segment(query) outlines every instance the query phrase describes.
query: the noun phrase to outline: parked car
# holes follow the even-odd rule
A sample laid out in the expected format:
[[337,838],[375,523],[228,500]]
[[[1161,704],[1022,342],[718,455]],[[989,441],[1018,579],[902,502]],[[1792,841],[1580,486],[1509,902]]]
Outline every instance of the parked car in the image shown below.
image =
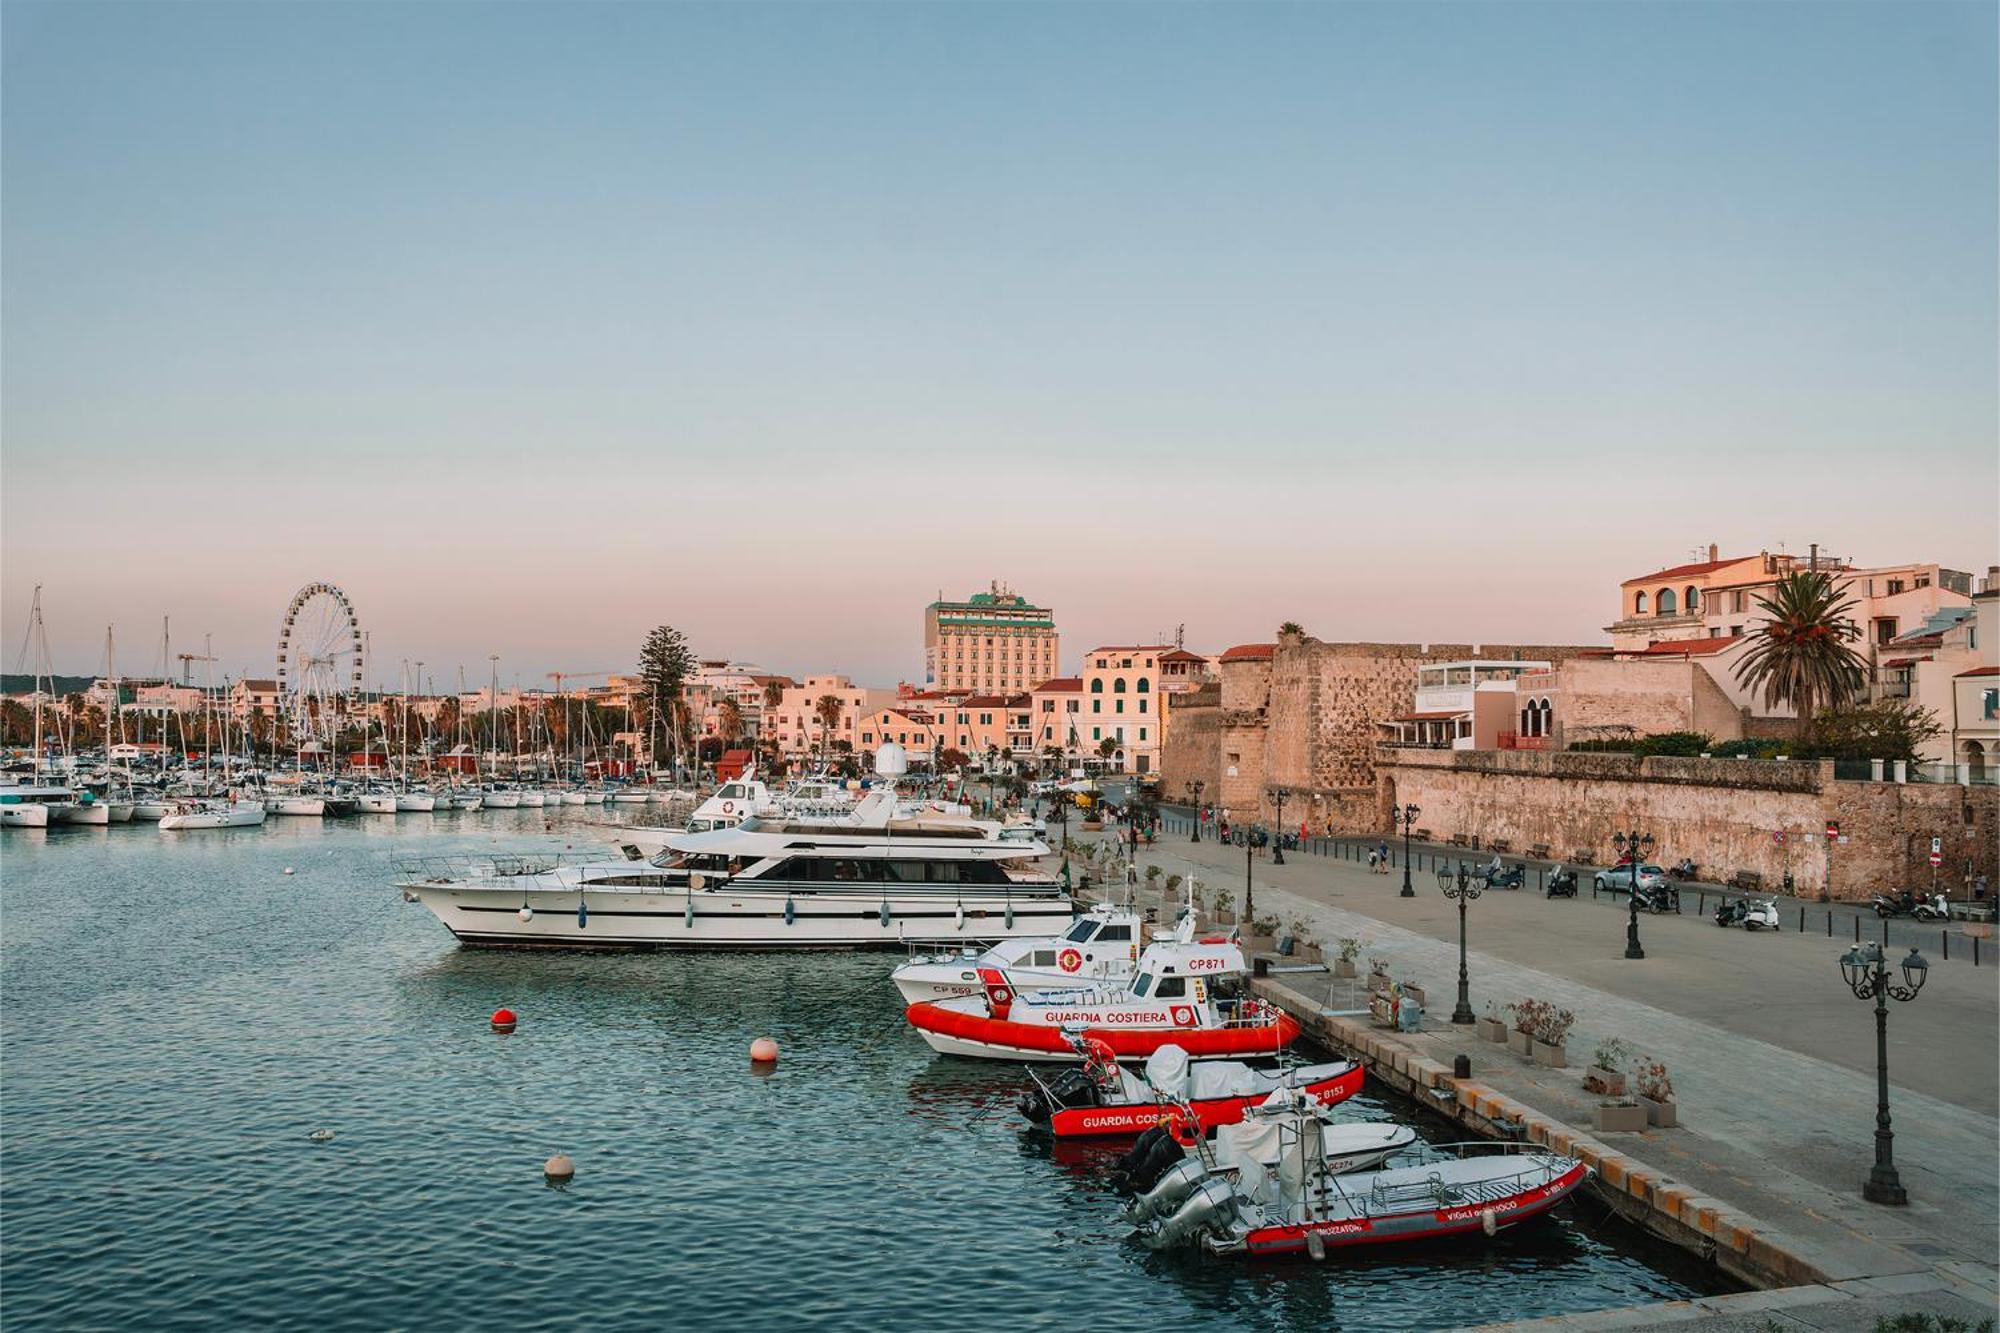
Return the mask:
[[[1629,864],[1596,870],[1593,876],[1595,890],[1614,893],[1629,892],[1633,887],[1633,867]],[[1638,871],[1638,886],[1644,891],[1671,888],[1672,884],[1665,869],[1659,865],[1641,864]]]

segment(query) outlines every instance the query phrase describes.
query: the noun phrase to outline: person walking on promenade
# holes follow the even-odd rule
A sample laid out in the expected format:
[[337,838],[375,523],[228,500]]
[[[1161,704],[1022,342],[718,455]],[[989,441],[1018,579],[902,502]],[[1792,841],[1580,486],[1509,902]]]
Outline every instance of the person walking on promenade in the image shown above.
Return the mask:
[[1391,856],[1388,842],[1384,840],[1379,843],[1379,873],[1389,874],[1391,870],[1390,862]]

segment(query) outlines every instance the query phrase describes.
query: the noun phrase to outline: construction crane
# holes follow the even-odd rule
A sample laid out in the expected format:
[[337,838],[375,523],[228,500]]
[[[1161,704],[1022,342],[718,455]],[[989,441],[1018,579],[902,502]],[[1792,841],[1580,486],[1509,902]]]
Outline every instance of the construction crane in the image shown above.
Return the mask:
[[193,662],[213,662],[219,659],[211,655],[200,655],[183,652],[174,655],[182,663],[183,671],[183,685],[191,685],[191,667]]
[[564,671],[553,671],[545,674],[555,682],[555,692],[559,697],[563,695],[563,681],[568,680],[593,679],[608,679],[612,673],[604,671],[578,672]]

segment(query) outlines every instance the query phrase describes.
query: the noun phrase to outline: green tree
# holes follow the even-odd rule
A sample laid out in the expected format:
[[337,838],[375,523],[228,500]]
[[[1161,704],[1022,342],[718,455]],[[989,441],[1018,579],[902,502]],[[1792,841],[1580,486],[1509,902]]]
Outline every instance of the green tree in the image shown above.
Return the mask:
[[839,723],[843,708],[843,703],[839,696],[830,693],[819,696],[814,706],[814,714],[821,727],[821,754],[823,761],[829,750],[831,731]]
[[744,727],[741,709],[734,699],[724,698],[719,702],[717,710],[717,726],[719,736],[726,745],[732,746],[743,737]]
[[[639,674],[644,686],[644,695],[650,705],[657,708],[666,728],[677,728],[681,711],[678,707],[682,687],[696,665],[684,636],[676,629],[663,625],[652,630],[643,643],[639,657]],[[650,724],[647,729],[652,738],[651,763],[659,763],[662,737]]]
[[1849,645],[1862,634],[1850,614],[1858,603],[1844,596],[1847,585],[1836,586],[1830,574],[1803,570],[1778,580],[1770,597],[1758,600],[1767,621],[1756,629],[1753,643],[1735,669],[1739,682],[1761,692],[1766,708],[1790,705],[1804,724],[1822,708],[1844,708],[1863,684],[1863,662]]
[[1281,637],[1290,636],[1303,637],[1305,632],[1299,622],[1287,620],[1279,627],[1278,632]]
[[1816,758],[1918,762],[1920,749],[1943,734],[1944,729],[1933,711],[1902,700],[1885,700],[1875,703],[1822,711],[1813,721],[1806,747]]

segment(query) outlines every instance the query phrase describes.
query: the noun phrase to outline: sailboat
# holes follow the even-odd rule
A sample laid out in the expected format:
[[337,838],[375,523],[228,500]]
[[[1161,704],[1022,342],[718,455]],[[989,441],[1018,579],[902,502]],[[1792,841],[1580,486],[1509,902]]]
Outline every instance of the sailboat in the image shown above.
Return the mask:
[[212,644],[205,647],[203,702],[204,738],[203,770],[206,787],[212,763],[213,730],[218,720],[222,729],[223,753],[223,784],[227,798],[180,802],[158,822],[162,831],[185,831],[262,825],[267,813],[262,800],[239,800],[231,782],[231,750],[229,741],[227,712],[216,717]]

